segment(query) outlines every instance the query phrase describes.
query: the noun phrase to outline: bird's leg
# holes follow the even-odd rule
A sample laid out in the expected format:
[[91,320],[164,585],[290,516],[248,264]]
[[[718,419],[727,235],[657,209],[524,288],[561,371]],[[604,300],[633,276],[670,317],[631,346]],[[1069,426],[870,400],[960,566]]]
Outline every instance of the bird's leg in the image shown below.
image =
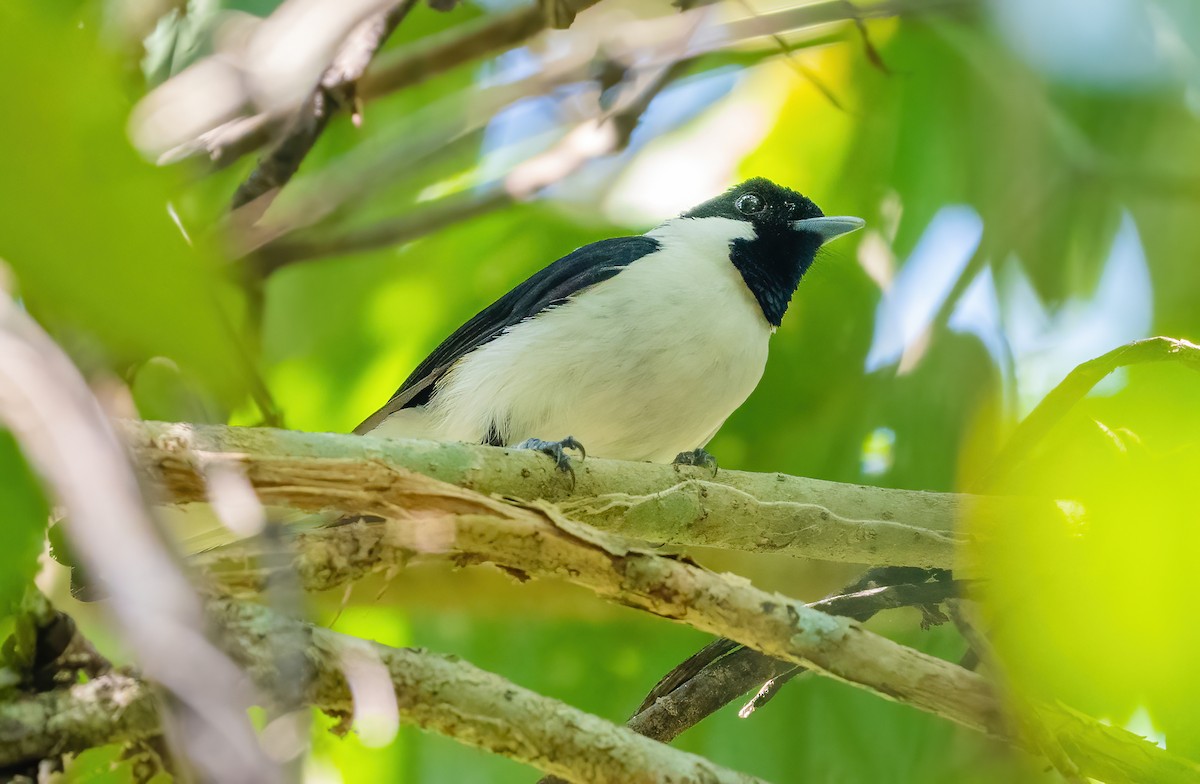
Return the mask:
[[527,449],[539,451],[554,458],[557,470],[570,474],[573,488],[575,483],[575,474],[571,459],[563,450],[572,449],[579,451],[581,460],[586,459],[586,449],[572,436],[568,436],[559,441],[545,441],[535,438],[530,438],[515,447],[521,449]]
[[687,465],[704,467],[710,469],[715,477],[718,471],[718,463],[715,457],[702,448],[698,448],[691,451],[679,453],[672,462],[676,465]]

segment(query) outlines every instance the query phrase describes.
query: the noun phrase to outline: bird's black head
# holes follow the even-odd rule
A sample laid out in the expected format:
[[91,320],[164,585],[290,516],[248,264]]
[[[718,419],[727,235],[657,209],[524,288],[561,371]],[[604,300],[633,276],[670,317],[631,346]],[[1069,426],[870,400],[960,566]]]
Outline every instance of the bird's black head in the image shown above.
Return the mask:
[[767,320],[773,325],[778,326],[801,279],[811,265],[820,246],[836,237],[861,227],[862,219],[846,217],[827,217],[810,199],[795,191],[775,184],[764,178],[753,178],[683,214],[682,218],[723,218],[751,223],[755,237],[733,239],[730,244],[730,260],[739,269],[747,286],[757,299]]

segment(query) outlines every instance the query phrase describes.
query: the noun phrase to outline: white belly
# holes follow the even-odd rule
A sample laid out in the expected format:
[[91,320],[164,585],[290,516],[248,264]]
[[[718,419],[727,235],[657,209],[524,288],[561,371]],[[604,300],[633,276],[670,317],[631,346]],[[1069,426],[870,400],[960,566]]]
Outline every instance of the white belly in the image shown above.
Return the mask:
[[593,456],[666,462],[680,452],[703,446],[756,386],[764,370],[771,327],[728,256],[728,240],[744,231],[744,224],[719,218],[703,219],[713,236],[691,231],[687,242],[672,240],[657,253],[641,259],[578,298],[521,323],[463,359],[441,381],[427,407],[399,412],[374,431],[377,435],[404,435],[479,442],[493,425],[507,444],[533,437],[553,441],[573,434]]

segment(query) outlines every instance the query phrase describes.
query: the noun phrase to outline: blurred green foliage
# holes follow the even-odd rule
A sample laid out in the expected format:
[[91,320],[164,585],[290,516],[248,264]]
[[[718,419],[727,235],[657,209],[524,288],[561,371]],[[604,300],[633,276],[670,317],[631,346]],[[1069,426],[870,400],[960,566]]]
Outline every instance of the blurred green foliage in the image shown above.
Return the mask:
[[[1052,351],[1107,324],[1075,317],[1094,297],[1124,214],[1132,217],[1152,286],[1150,333],[1200,336],[1200,229],[1194,218],[1200,173],[1195,85],[1168,81],[1147,88],[1107,87],[1054,78],[1021,57],[982,9],[959,18],[872,22],[867,29],[887,68],[873,66],[853,32],[795,55],[837,98],[840,108],[780,57],[746,69],[728,96],[716,95],[698,118],[590,178],[603,186],[514,205],[399,247],[294,265],[266,281],[261,346],[246,338],[243,296],[207,238],[252,159],[201,179],[197,170],[161,170],[139,160],[124,138],[128,113],[139,92],[114,56],[97,47],[91,16],[10,4],[0,9],[0,69],[37,77],[0,79],[0,103],[13,111],[0,126],[0,255],[16,274],[16,294],[92,374],[108,371],[128,380],[142,415],[166,419],[224,418],[250,425],[262,416],[245,394],[252,356],[291,428],[345,431],[371,412],[445,335],[524,277],[575,247],[606,236],[645,231],[655,220],[622,226],[604,206],[637,162],[708,132],[705,165],[739,176],[763,175],[805,191],[830,213],[865,216],[872,232],[829,248],[804,282],[774,342],[766,377],[709,447],[724,466],[909,488],[952,490],[994,452],[1020,412],[1010,387],[1044,391],[1071,367]],[[1194,538],[1198,378],[1166,365],[1131,369],[1071,413],[1007,490],[1076,499],[1095,512],[1083,531],[1029,519],[993,536],[984,606],[1013,684],[1043,699],[1062,701],[1122,726],[1141,710],[1174,750],[1200,758],[1194,709],[1200,684],[1188,661],[1197,644],[1189,580]],[[623,719],[657,678],[704,643],[704,635],[623,609],[597,608],[593,597],[559,585],[517,586],[498,575],[445,574],[431,568],[382,593],[358,589],[334,626],[351,634],[458,653],[480,666],[610,719]],[[1038,764],[937,719],[824,679],[806,677],[745,722],[730,708],[681,737],[680,747],[774,781],[1032,783],[1051,779]],[[880,331],[878,305],[937,215],[948,205],[968,205],[984,224],[983,245],[898,362],[869,373],[863,368]],[[331,737],[319,721],[309,772],[313,781],[529,781],[529,769],[407,728],[384,749]],[[338,119],[305,162],[301,176],[318,176],[403,142],[471,101],[436,103],[473,86],[482,69],[472,64],[366,106],[362,129]],[[29,583],[43,518],[8,442],[0,442],[0,486],[10,517],[0,532],[0,603]],[[453,155],[415,163],[345,216],[352,226],[402,212],[447,181],[477,182],[482,147],[464,143]],[[985,268],[1000,282],[1022,274],[1039,307],[1002,318],[1007,359],[948,321],[969,283]],[[853,569],[789,560],[700,553],[700,560],[807,599],[841,586]],[[729,151],[705,122],[738,101],[758,101],[767,122],[747,152]],[[964,646],[951,629],[918,632],[916,614],[894,613],[871,625],[906,644],[955,660]],[[399,28],[392,49],[483,15],[485,9],[469,3],[449,15],[421,8]],[[274,0],[208,6],[265,14]],[[197,248],[173,224],[167,205],[175,205]],[[344,603],[339,595],[317,605],[331,619]],[[56,596],[87,624],[101,620]]]
[[78,755],[64,772],[65,784],[120,784],[131,780],[134,766],[131,761],[121,759],[122,749],[120,745],[115,744],[91,749]]
[[27,465],[12,434],[0,428],[0,509],[4,509],[5,521],[0,527],[0,640],[8,630],[5,622],[17,606],[24,592],[37,573],[39,556],[42,551],[49,509],[37,479]]
[[139,159],[124,134],[132,99],[122,88],[116,61],[98,47],[92,27],[32,6],[10,5],[0,11],[0,67],[10,74],[37,74],[37,78],[0,79],[0,102],[19,111],[0,126],[0,180],[4,185],[0,217],[0,257],[18,274],[18,294],[29,309],[70,348],[88,371],[106,367],[130,379],[137,364],[160,355],[175,363],[216,400],[230,406],[246,390],[246,369],[231,318],[237,291],[220,278],[214,257],[193,248],[170,216],[172,193],[180,185],[177,173],[159,169]]
[[1168,363],[1138,368],[1120,395],[1086,400],[1050,436],[1030,464],[995,490],[1067,498],[1087,509],[1086,517],[1065,522],[1036,517],[1008,522],[1003,531],[988,530],[979,551],[987,572],[980,584],[996,644],[1019,686],[1040,699],[1058,699],[1089,713],[1121,723],[1140,711],[1173,752],[1200,758],[1200,724],[1194,707],[1198,689],[1191,651],[1200,643],[1200,614],[1190,593],[1192,555],[1200,548],[1200,527],[1196,526],[1194,478],[1200,474],[1200,411],[1184,402],[1200,394],[1200,375]]

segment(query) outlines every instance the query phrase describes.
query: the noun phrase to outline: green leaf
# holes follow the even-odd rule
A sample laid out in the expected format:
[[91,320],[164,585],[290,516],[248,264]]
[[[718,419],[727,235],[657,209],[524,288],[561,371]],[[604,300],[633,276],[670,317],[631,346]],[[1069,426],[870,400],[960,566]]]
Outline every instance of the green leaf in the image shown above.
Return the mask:
[[0,11],[0,70],[25,77],[0,80],[0,100],[12,110],[0,127],[0,183],[0,257],[17,272],[19,294],[29,309],[86,366],[101,361],[123,376],[130,366],[156,356],[166,356],[228,404],[240,399],[244,377],[227,317],[236,290],[222,278],[214,262],[190,246],[169,213],[176,177],[140,159],[126,139],[125,127],[130,107],[116,64],[96,46],[92,26],[45,15],[30,4],[6,4]]
[[119,759],[124,749],[119,743],[86,750],[74,758],[66,767],[63,784],[127,784],[134,780],[134,766],[132,761]]
[[5,516],[0,526],[0,618],[12,613],[27,587],[31,584],[38,568],[38,558],[41,553],[49,509],[38,481],[28,467],[11,434],[0,430],[0,506]]

